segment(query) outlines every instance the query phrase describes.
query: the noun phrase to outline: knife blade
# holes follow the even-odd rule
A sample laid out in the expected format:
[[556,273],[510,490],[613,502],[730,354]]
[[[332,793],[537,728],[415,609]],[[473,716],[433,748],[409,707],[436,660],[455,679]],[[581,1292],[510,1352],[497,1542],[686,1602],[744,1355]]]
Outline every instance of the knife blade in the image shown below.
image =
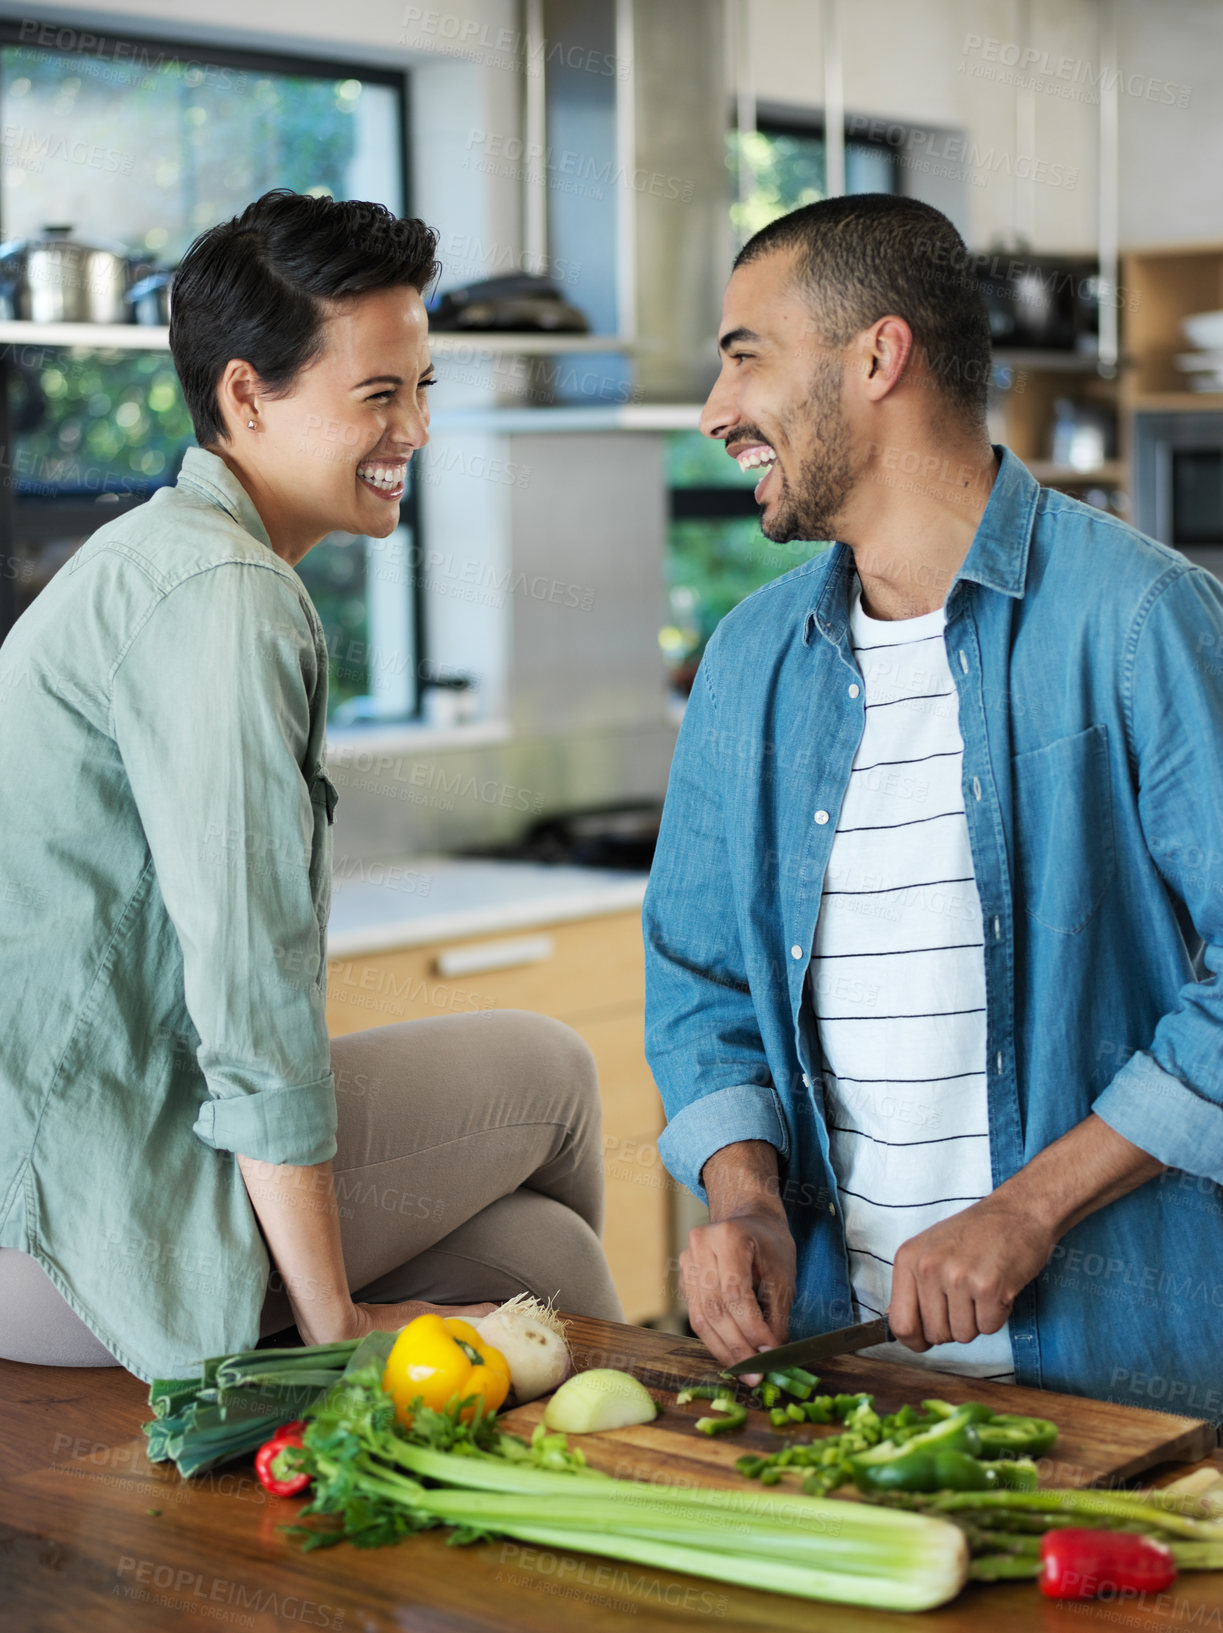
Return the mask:
[[840,1329],[797,1341],[746,1358],[723,1370],[737,1376],[775,1371],[821,1361],[840,1354],[856,1351],[875,1344],[889,1341],[894,1337],[885,1316],[877,1320]]

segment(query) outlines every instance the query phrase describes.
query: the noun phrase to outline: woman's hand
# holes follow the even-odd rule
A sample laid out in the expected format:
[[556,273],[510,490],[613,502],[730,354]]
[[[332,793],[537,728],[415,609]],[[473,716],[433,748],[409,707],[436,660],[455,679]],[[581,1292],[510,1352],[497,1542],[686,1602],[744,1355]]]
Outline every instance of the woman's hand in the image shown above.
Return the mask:
[[352,1307],[354,1320],[353,1330],[345,1337],[361,1339],[371,1331],[397,1331],[422,1314],[431,1313],[470,1320],[478,1320],[498,1307],[494,1302],[468,1305],[441,1305],[420,1301],[410,1300],[400,1303],[379,1305],[355,1303]]
[[360,1339],[375,1330],[395,1331],[427,1312],[476,1319],[498,1307],[492,1303],[447,1306],[418,1301],[382,1305],[353,1303],[346,1280],[331,1160],[307,1167],[269,1164],[238,1154],[237,1162],[272,1256],[280,1272],[301,1339],[306,1346]]

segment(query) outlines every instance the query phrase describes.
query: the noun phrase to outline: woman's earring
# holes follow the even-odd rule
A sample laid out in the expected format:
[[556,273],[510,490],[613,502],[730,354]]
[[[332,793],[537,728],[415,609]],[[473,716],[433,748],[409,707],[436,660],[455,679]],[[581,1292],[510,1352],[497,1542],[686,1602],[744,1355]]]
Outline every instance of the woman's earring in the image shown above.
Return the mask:
[[248,428],[254,429],[256,426],[256,421],[253,419],[248,419]]

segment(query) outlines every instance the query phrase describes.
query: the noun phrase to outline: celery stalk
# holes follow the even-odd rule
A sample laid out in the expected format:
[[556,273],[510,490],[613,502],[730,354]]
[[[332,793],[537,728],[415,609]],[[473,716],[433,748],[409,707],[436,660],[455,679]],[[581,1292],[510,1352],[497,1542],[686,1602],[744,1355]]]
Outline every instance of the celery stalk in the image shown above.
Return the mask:
[[779,1592],[801,1597],[897,1611],[922,1611],[944,1604],[959,1592],[967,1576],[968,1551],[962,1535],[952,1527],[953,1538],[925,1551],[911,1565],[894,1557],[879,1576],[860,1576],[834,1568],[821,1571],[755,1555],[718,1552],[602,1532],[585,1534],[557,1526],[523,1525],[514,1522],[505,1530],[520,1540],[600,1555],[772,1592]]

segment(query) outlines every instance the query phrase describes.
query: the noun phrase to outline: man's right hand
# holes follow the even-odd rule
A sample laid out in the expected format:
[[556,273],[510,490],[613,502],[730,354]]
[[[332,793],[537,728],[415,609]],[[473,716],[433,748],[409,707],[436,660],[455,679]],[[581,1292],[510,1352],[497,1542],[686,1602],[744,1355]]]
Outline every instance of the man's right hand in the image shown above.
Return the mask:
[[796,1249],[779,1195],[776,1151],[764,1142],[750,1141],[723,1148],[707,1161],[701,1174],[710,1205],[710,1223],[691,1230],[688,1247],[680,1259],[680,1281],[693,1329],[718,1360],[727,1365],[786,1342],[796,1282]]

